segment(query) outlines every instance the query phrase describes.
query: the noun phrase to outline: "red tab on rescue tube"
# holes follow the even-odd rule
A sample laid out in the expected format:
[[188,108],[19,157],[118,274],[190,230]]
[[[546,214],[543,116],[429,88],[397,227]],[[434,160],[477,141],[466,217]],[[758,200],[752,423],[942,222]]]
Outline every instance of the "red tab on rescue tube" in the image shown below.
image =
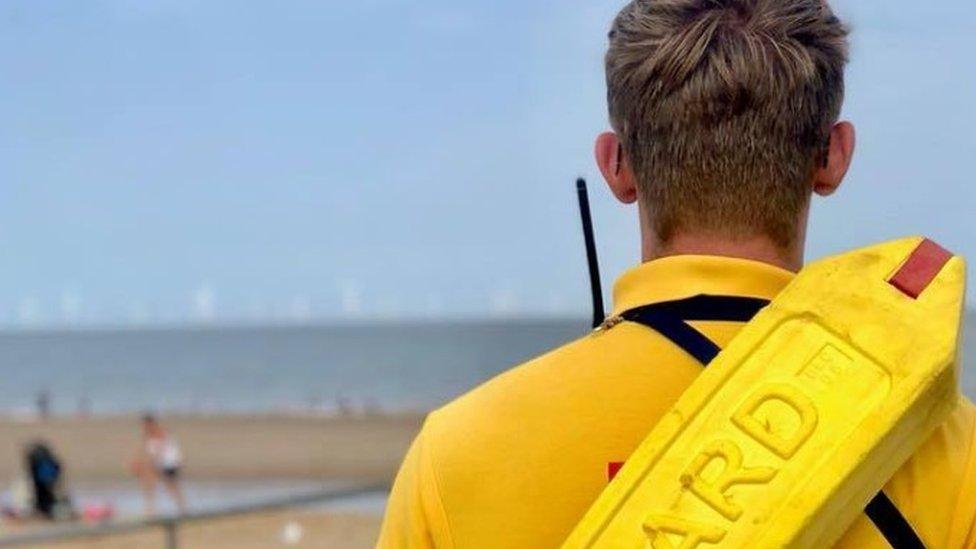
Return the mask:
[[888,282],[913,299],[917,299],[925,289],[931,283],[946,264],[953,256],[952,252],[947,251],[932,240],[925,239],[912,253],[908,259],[895,275]]
[[624,465],[624,462],[609,462],[607,466],[607,471],[608,481],[612,481],[617,475]]

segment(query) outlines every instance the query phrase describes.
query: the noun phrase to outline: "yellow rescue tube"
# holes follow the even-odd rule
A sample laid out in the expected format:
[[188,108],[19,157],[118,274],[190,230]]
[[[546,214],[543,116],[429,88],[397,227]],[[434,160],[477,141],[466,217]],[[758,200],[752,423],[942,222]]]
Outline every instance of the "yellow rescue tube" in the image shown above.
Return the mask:
[[564,547],[743,548],[822,548],[834,545],[871,499],[949,413],[957,399],[959,331],[964,303],[965,263],[926,239],[911,238],[871,247],[817,262],[804,270],[771,305],[750,322],[689,389],[649,435],[568,538]]

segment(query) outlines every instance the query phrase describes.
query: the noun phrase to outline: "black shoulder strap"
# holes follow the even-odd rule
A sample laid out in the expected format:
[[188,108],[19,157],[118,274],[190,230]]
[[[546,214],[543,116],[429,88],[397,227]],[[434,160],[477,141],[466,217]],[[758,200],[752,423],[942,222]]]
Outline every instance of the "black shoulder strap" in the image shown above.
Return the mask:
[[868,517],[876,526],[891,546],[896,549],[924,549],[925,547],[922,541],[911,525],[884,492],[880,492],[867,506],[865,512]]
[[[749,297],[700,295],[687,299],[653,304],[632,309],[621,314],[622,319],[643,325],[657,332],[706,366],[720,353],[721,348],[687,322],[692,321],[723,321],[748,322],[764,307],[768,305],[770,301]],[[896,549],[924,549],[924,544],[910,524],[884,492],[880,492],[866,507],[865,513],[892,547]]]
[[623,319],[641,324],[656,331],[693,357],[703,365],[709,364],[721,351],[720,347],[678,316],[665,311],[649,310],[645,309],[622,314]]

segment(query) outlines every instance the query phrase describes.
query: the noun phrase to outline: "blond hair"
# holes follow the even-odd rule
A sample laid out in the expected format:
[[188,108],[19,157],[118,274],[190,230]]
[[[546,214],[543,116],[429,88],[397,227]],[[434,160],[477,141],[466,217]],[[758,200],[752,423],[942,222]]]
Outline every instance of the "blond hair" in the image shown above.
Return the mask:
[[635,0],[624,7],[613,23],[606,60],[608,99],[611,122],[620,137],[636,177],[641,199],[659,238],[666,242],[680,229],[701,229],[739,236],[765,234],[784,247],[796,239],[797,219],[811,198],[810,183],[817,163],[824,160],[831,126],[838,120],[844,92],[844,69],[847,59],[847,29],[824,0]]

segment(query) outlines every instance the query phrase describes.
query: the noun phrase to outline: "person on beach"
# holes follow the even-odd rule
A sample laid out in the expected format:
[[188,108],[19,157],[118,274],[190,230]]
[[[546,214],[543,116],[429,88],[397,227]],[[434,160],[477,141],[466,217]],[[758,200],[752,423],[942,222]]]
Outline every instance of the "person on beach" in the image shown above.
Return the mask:
[[142,420],[142,440],[137,452],[137,456],[132,465],[132,470],[142,484],[146,513],[151,516],[155,514],[155,503],[158,482],[161,482],[172,498],[179,513],[185,513],[185,500],[180,484],[180,477],[183,464],[182,452],[176,439],[166,431],[153,414],[145,414]]
[[[841,187],[856,148],[854,126],[840,120],[849,32],[825,0],[634,0],[625,6],[612,24],[605,63],[611,131],[598,136],[594,153],[600,170],[616,199],[638,206],[643,264],[624,274],[615,284],[613,320],[628,310],[659,304],[670,311],[692,306],[693,330],[723,348],[745,324],[720,315],[721,303],[772,300],[801,268],[812,196],[828,197]],[[505,373],[429,415],[404,460],[391,493],[379,541],[379,547],[559,547],[607,485],[611,477],[702,371],[703,364],[664,334],[630,322],[616,323]],[[883,509],[861,514],[836,547],[866,549],[895,547],[976,548],[976,408],[962,396],[950,417],[885,486]],[[699,546],[694,538],[680,547]]]
[[74,518],[75,514],[66,485],[63,463],[48,443],[41,441],[36,441],[25,448],[25,464],[30,485],[33,489],[32,500],[34,514],[48,520],[66,520]]

